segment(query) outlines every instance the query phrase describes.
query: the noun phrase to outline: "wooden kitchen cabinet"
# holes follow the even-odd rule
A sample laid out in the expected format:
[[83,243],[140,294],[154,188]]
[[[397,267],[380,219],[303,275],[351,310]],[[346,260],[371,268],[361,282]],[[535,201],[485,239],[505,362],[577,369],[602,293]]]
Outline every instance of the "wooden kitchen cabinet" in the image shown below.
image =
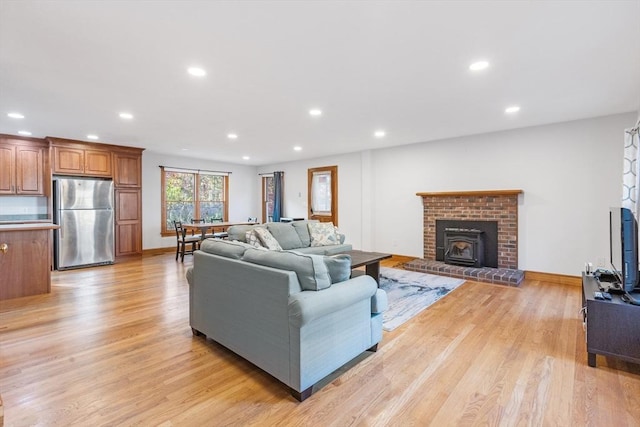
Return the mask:
[[114,183],[117,188],[142,188],[142,176],[141,153],[120,153],[116,152],[114,155],[115,170],[114,171]]
[[140,255],[142,252],[142,244],[141,189],[116,189],[115,194],[115,243],[115,253],[116,257],[135,255]]
[[24,195],[45,196],[49,194],[50,180],[48,172],[48,147],[42,140],[22,139],[16,137],[0,135],[0,195]]
[[51,291],[50,281],[52,258],[52,229],[57,227],[50,224],[34,225],[20,225],[0,225],[0,300],[47,293]]
[[53,149],[54,157],[53,174],[78,175],[97,177],[112,177],[112,155],[110,151],[104,150],[87,149],[53,145]]
[[112,178],[114,182],[115,196],[114,216],[115,220],[115,258],[142,254],[142,155],[143,149],[138,148],[85,142],[59,138],[47,137],[53,151],[53,174]]

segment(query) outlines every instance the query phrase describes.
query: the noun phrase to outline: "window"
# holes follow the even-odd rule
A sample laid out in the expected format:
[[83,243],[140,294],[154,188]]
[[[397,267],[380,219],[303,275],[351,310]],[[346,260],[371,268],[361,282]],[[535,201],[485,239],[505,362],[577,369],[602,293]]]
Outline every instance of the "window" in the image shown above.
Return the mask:
[[261,177],[262,179],[262,223],[269,222],[272,220],[273,214],[275,194],[275,190],[274,177],[271,175]]
[[193,171],[161,167],[163,197],[162,202],[162,235],[170,235],[175,234],[174,221],[189,222],[193,219],[202,219],[206,221],[227,220],[228,216],[228,174],[199,171]]

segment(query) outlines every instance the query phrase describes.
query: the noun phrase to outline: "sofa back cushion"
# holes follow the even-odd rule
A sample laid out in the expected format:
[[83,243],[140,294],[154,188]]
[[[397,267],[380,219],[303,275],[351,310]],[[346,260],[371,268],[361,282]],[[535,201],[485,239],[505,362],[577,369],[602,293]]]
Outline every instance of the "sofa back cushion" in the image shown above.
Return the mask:
[[285,223],[273,222],[266,224],[268,230],[278,242],[283,250],[288,250],[303,247],[303,243],[300,238],[299,234],[291,223]]
[[246,232],[253,229],[257,227],[264,227],[264,225],[236,225],[230,226],[227,230],[228,235],[229,233],[228,240],[235,240],[243,242],[246,242],[245,239]]
[[256,249],[247,249],[242,259],[244,261],[266,266],[295,272],[301,287],[304,290],[318,291],[330,287],[331,283],[331,279],[328,271],[322,256],[283,251],[267,251]]
[[248,248],[252,248],[252,246],[242,242],[217,239],[205,239],[200,246],[200,250],[212,254],[235,259],[241,259]]
[[299,247],[310,247],[311,241],[308,226],[309,223],[318,223],[318,220],[304,220],[302,221],[295,221],[290,223],[293,227],[297,233],[300,238],[302,245]]

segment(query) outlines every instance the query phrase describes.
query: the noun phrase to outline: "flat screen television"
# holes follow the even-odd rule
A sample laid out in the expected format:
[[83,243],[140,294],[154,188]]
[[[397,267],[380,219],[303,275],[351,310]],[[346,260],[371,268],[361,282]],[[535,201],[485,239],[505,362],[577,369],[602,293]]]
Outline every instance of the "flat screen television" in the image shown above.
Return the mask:
[[631,210],[627,208],[613,207],[610,210],[610,260],[612,271],[617,277],[623,290],[627,292],[631,292],[638,287],[638,227],[637,222]]

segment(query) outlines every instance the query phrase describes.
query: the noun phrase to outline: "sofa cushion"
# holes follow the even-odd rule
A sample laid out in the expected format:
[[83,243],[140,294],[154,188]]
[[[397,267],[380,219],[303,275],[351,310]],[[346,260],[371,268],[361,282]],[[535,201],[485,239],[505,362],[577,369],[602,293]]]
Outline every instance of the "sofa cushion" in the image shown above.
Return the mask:
[[293,251],[267,251],[256,249],[247,249],[242,260],[247,262],[295,272],[303,290],[311,290],[316,291],[331,287],[331,280],[327,268],[321,255],[314,255],[297,253]]
[[235,240],[245,242],[246,232],[252,229],[259,227],[265,227],[261,225],[232,225],[227,230],[228,235],[229,233],[228,240]]
[[253,230],[260,240],[263,246],[267,248],[267,249],[279,251],[283,249],[278,242],[274,237],[269,231],[268,229],[264,228],[257,228]]
[[291,224],[299,236],[302,244],[301,247],[309,247],[311,242],[310,237],[308,226],[309,223],[317,223],[317,220],[306,220],[302,221],[295,221],[291,223]]
[[253,247],[264,247],[255,230],[256,229],[251,229],[245,232],[245,242]]
[[205,239],[200,246],[200,250],[212,254],[235,259],[241,259],[247,249],[252,247],[252,246],[243,242],[217,239]]
[[310,246],[321,246],[334,245],[339,243],[339,240],[335,230],[335,227],[332,222],[324,223],[309,223],[308,225],[310,237],[311,239]]
[[281,223],[273,222],[271,223],[267,223],[267,228],[283,249],[286,250],[299,248],[303,246],[303,244],[297,232],[291,223]]
[[328,256],[324,256],[324,261],[331,279],[331,284],[336,283],[344,281],[349,279],[351,275],[351,259],[350,255],[346,254],[338,254],[336,255]]

